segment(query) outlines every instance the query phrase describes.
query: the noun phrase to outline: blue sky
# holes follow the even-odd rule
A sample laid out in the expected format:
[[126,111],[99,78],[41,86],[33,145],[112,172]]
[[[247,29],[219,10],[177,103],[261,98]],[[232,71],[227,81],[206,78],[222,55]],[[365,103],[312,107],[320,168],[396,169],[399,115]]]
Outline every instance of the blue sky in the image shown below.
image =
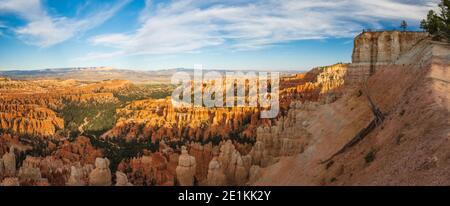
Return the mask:
[[436,7],[438,0],[257,0],[230,0],[226,1],[212,0],[186,0],[174,1],[152,0],[113,0],[109,1],[81,0],[0,0],[0,70],[59,68],[68,67],[107,66],[126,69],[140,69],[144,70],[178,68],[191,68],[198,63],[209,69],[270,69],[287,70],[298,69],[305,70],[312,67],[350,61],[353,44],[352,38],[364,28],[381,29],[389,29],[398,28],[401,20],[407,20],[410,30],[417,30],[420,20],[424,18],[428,10]]

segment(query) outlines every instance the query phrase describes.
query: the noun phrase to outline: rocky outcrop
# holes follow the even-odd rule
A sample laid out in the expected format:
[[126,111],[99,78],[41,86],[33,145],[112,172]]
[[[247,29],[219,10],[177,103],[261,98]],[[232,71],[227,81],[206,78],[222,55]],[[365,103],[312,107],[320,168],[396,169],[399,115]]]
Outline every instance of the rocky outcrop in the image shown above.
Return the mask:
[[193,186],[194,184],[194,178],[196,170],[196,161],[194,157],[189,155],[187,150],[186,149],[183,145],[181,154],[179,157],[178,165],[176,169],[176,173],[178,182],[181,186]]
[[354,41],[354,45],[352,57],[352,64],[369,64],[374,63],[380,65],[392,63],[398,59],[402,55],[408,51],[420,41],[428,38],[428,33],[424,32],[414,32],[390,31],[372,32],[364,32],[357,36]]
[[109,168],[110,161],[106,158],[105,159],[101,158],[96,158],[95,163],[95,168],[89,175],[89,185],[92,186],[109,186],[112,184],[111,181],[112,175],[111,177],[111,172]]
[[354,45],[352,57],[352,64],[349,65],[348,73],[346,78],[346,82],[351,85],[356,84],[367,79],[367,77],[375,72],[379,68],[386,65],[395,63],[400,57],[421,41],[428,38],[428,33],[424,32],[417,32],[385,31],[379,32],[364,32],[357,36],[354,41]]

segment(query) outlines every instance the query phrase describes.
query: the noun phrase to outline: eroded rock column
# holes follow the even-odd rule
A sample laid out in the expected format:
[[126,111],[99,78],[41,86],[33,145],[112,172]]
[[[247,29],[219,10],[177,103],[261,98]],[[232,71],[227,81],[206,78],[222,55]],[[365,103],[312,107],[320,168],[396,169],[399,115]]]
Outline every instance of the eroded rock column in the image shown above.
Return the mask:
[[92,186],[109,186],[112,184],[111,181],[111,172],[109,168],[110,161],[106,158],[105,159],[101,158],[97,158],[95,162],[95,168],[89,175],[89,185]]
[[118,171],[116,173],[116,182],[115,186],[133,186],[128,180],[128,179],[125,173]]
[[83,182],[83,177],[81,169],[78,168],[74,166],[71,166],[71,171],[70,176],[66,184],[68,186],[84,186],[85,184],[84,180]]
[[186,149],[187,148],[183,146],[182,148],[182,152],[179,158],[178,165],[176,169],[177,178],[180,185],[183,186],[193,186],[194,184],[194,177],[196,170],[196,162],[194,157],[189,155]]
[[3,159],[4,169],[4,176],[7,177],[14,177],[16,174],[16,157],[14,153],[14,148],[12,147],[10,147],[10,149],[9,153],[5,153],[2,158]]
[[225,186],[226,184],[226,178],[222,170],[220,163],[217,159],[216,156],[209,164],[208,174],[207,176],[206,185],[211,186]]

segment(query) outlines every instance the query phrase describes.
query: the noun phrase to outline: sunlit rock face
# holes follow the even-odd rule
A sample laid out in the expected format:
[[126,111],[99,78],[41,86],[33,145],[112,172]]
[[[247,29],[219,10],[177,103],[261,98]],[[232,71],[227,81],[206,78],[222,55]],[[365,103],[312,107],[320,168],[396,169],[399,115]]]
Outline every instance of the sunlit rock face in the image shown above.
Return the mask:
[[352,64],[360,64],[367,63],[365,64],[375,63],[379,65],[391,63],[395,61],[402,55],[409,50],[419,42],[427,38],[428,34],[425,32],[416,32],[388,31],[384,31],[380,32],[364,32],[357,36],[354,41],[354,47],[352,57]]
[[345,76],[347,73],[348,68],[348,64],[334,64],[336,65],[327,66],[319,68],[318,67],[319,73],[315,83],[319,88],[320,86],[320,94],[324,95],[337,92],[342,92],[343,87],[345,82]]
[[389,64],[393,64],[404,54],[420,42],[427,39],[428,35],[426,32],[417,32],[385,31],[380,32],[364,32],[357,36],[354,41],[354,45],[352,57],[352,64],[349,65],[349,71],[345,80],[350,84],[354,84],[365,80],[369,75],[374,73],[377,69]]
[[288,110],[292,101],[311,102],[330,103],[334,101],[342,95],[348,73],[348,68],[349,64],[338,63],[333,65],[314,68],[304,74],[291,76],[283,78],[281,82],[280,97],[280,106],[283,112]]
[[0,107],[0,129],[9,130],[14,133],[31,135],[44,136],[51,136],[55,134],[58,129],[64,129],[64,123],[63,119],[59,118],[54,111],[37,105],[30,105],[8,104],[2,104]]
[[119,118],[115,127],[101,136],[105,139],[120,138],[124,138],[128,141],[135,139],[141,139],[150,136],[154,142],[158,140],[168,139],[169,141],[180,138],[192,141],[211,141],[215,138],[229,138],[233,132],[237,132],[243,138],[251,140],[255,138],[255,126],[258,122],[259,113],[257,108],[252,107],[216,108],[174,108],[171,103],[170,99],[161,99],[157,100],[142,100],[134,101],[123,108],[116,111]]

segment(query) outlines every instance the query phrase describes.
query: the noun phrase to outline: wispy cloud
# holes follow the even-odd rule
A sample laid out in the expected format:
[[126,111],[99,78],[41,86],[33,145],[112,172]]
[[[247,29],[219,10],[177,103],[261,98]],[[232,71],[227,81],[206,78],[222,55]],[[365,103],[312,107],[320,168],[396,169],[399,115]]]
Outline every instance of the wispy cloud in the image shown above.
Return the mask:
[[129,2],[129,0],[125,0],[109,6],[101,8],[99,10],[86,15],[82,18],[53,17],[48,14],[41,1],[42,0],[0,0],[0,12],[14,13],[27,22],[26,26],[11,29],[18,35],[18,37],[28,44],[35,45],[41,47],[47,47],[58,44],[74,37],[100,25],[110,18],[124,6]]
[[159,54],[168,54],[194,51],[208,47],[225,46],[234,49],[256,49],[279,43],[305,39],[323,39],[333,37],[350,37],[368,26],[374,28],[381,27],[380,21],[398,20],[403,19],[418,22],[427,12],[437,0],[409,2],[392,0],[298,0],[286,0],[246,1],[232,0],[226,3],[217,3],[221,1],[208,1],[192,0],[172,1],[167,3],[153,4],[151,0],[147,0],[145,8],[141,12],[140,19],[141,27],[132,33],[118,33],[102,35],[91,38],[91,42],[95,45],[102,45],[117,49],[110,54],[99,54],[91,55],[92,58],[112,57],[120,55]]
[[152,0],[145,0],[145,6],[140,13],[139,19],[141,22],[145,22],[150,16],[152,12],[153,7],[152,2]]

